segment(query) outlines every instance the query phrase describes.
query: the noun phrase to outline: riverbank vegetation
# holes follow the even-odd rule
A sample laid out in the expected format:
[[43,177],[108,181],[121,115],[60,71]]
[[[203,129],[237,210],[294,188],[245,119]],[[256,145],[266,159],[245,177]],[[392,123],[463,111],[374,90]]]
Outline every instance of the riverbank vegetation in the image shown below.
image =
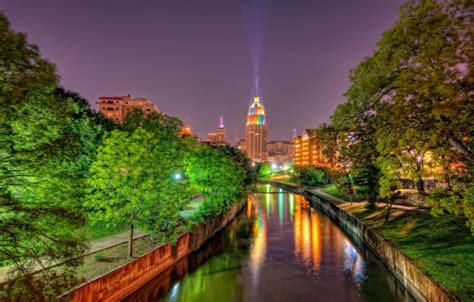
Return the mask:
[[[256,176],[245,155],[233,148],[215,148],[198,143],[194,137],[179,137],[182,122],[175,118],[159,113],[144,116],[140,111],[130,112],[123,125],[115,124],[93,111],[87,100],[59,86],[59,75],[54,65],[42,57],[37,46],[28,43],[26,34],[13,31],[6,16],[0,12],[0,247],[0,262],[2,266],[12,265],[7,277],[8,281],[0,286],[0,300],[56,300],[63,291],[78,283],[77,272],[81,257],[88,249],[87,241],[137,227],[155,234],[160,241],[174,242],[178,233],[188,228],[189,221],[181,218],[180,213],[197,193],[205,198],[189,220],[196,221],[221,213],[235,202],[239,202],[254,185]],[[59,269],[48,268],[63,262]],[[132,243],[127,254],[133,256]],[[31,274],[41,269],[41,274]],[[152,241],[142,240],[145,245]]]
[[380,205],[373,211],[368,210],[365,203],[347,203],[337,205],[359,218],[383,237],[389,240],[395,245],[406,255],[415,261],[416,265],[463,301],[472,301],[474,297],[474,274],[474,239],[462,221],[452,216],[433,217],[429,212],[420,210],[416,211],[399,208],[392,210],[390,221],[385,222],[386,207]]
[[399,21],[384,34],[372,55],[366,58],[355,68],[350,71],[351,86],[345,94],[347,101],[338,106],[331,118],[331,124],[322,124],[315,132],[324,148],[323,152],[334,171],[330,178],[337,186],[339,192],[346,194],[351,191],[364,195],[369,207],[374,209],[377,201],[392,202],[404,194],[404,189],[417,189],[418,198],[429,205],[434,216],[454,215],[474,232],[474,145],[473,57],[473,23],[469,13],[472,9],[472,1],[410,1],[401,8]]

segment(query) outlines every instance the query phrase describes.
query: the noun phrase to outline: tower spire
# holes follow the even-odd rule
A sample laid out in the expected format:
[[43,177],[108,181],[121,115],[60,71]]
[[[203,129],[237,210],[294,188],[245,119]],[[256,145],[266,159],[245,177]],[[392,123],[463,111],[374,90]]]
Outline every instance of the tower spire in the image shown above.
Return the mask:
[[223,116],[220,116],[219,124],[219,128],[224,128],[224,121]]

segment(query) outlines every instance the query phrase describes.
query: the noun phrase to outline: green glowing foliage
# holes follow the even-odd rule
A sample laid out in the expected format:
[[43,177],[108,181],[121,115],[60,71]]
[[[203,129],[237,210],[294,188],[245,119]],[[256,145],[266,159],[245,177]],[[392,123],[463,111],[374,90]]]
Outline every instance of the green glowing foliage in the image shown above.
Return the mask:
[[295,171],[294,174],[295,180],[304,185],[315,186],[322,185],[328,183],[329,179],[329,174],[327,169],[322,167],[314,167],[308,166],[310,167],[294,167]]
[[271,163],[267,162],[262,162],[264,163],[258,163],[256,167],[257,173],[259,178],[267,178],[271,176],[273,172]]
[[[80,210],[84,180],[98,144],[100,143],[101,129],[96,123],[92,113],[86,102],[78,96],[57,87],[57,76],[54,65],[41,58],[37,47],[27,43],[26,35],[12,31],[5,16],[0,14],[0,264],[13,264],[17,270],[12,274],[12,282],[0,288],[0,296],[19,297],[25,300],[54,300],[59,293],[74,282],[74,272],[69,267],[63,271],[45,270],[40,274],[31,276],[27,275],[33,270],[76,257],[84,252],[83,238],[75,231],[85,222]],[[67,263],[72,266],[77,264],[74,260]]]
[[188,176],[190,184],[195,190],[204,196],[204,201],[196,215],[197,219],[211,217],[219,214],[230,207],[233,203],[241,201],[246,191],[244,183],[245,175],[245,171],[231,157],[220,152],[209,146],[203,145],[189,154],[185,160],[185,174]]
[[90,178],[88,179],[89,193],[85,206],[91,211],[91,220],[96,221],[105,221],[114,225],[127,225],[154,232],[158,232],[169,241],[173,242],[176,238],[179,222],[179,213],[190,197],[185,181],[175,177],[175,173],[183,173],[183,146],[184,142],[176,137],[161,137],[158,132],[153,132],[138,126],[133,132],[114,130],[105,138],[104,143],[99,149],[97,157],[90,170]]
[[244,152],[239,149],[235,147],[227,146],[219,146],[215,149],[226,155],[231,156],[234,160],[245,172],[244,184],[248,190],[252,190],[255,186],[257,181],[257,177],[256,170],[251,164],[250,160]]

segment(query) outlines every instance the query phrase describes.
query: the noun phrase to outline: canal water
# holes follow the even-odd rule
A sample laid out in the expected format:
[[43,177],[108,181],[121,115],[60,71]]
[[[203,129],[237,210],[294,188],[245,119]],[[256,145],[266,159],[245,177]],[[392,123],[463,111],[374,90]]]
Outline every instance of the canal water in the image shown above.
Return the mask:
[[195,253],[183,259],[174,267],[163,273],[128,297],[124,301],[184,301],[189,302],[262,301],[288,301],[292,302],[309,301],[415,301],[412,297],[378,259],[366,248],[357,244],[344,234],[332,220],[317,210],[312,208],[305,198],[268,185],[260,188],[270,193],[257,194],[248,199],[247,207],[228,227]]

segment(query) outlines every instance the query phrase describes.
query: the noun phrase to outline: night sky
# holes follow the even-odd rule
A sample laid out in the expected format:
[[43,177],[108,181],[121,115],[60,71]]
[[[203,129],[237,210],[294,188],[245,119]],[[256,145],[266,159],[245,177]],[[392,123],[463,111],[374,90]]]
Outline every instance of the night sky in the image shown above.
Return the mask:
[[349,86],[348,73],[364,57],[370,55],[383,32],[395,23],[402,0],[282,0],[278,1],[262,0],[132,0],[0,0],[0,7],[8,16],[15,30],[28,32],[30,42],[39,45],[42,54],[58,66],[63,86],[84,96],[95,106],[98,96],[128,95],[150,98],[164,113],[176,116],[191,126],[194,132],[202,137],[217,127],[219,116],[224,116],[230,142],[243,135],[247,107],[255,90],[255,74],[259,74],[260,92],[267,111],[269,139],[290,139],[295,127],[299,133],[303,128],[312,128],[327,121],[338,104],[344,102],[343,94]]

